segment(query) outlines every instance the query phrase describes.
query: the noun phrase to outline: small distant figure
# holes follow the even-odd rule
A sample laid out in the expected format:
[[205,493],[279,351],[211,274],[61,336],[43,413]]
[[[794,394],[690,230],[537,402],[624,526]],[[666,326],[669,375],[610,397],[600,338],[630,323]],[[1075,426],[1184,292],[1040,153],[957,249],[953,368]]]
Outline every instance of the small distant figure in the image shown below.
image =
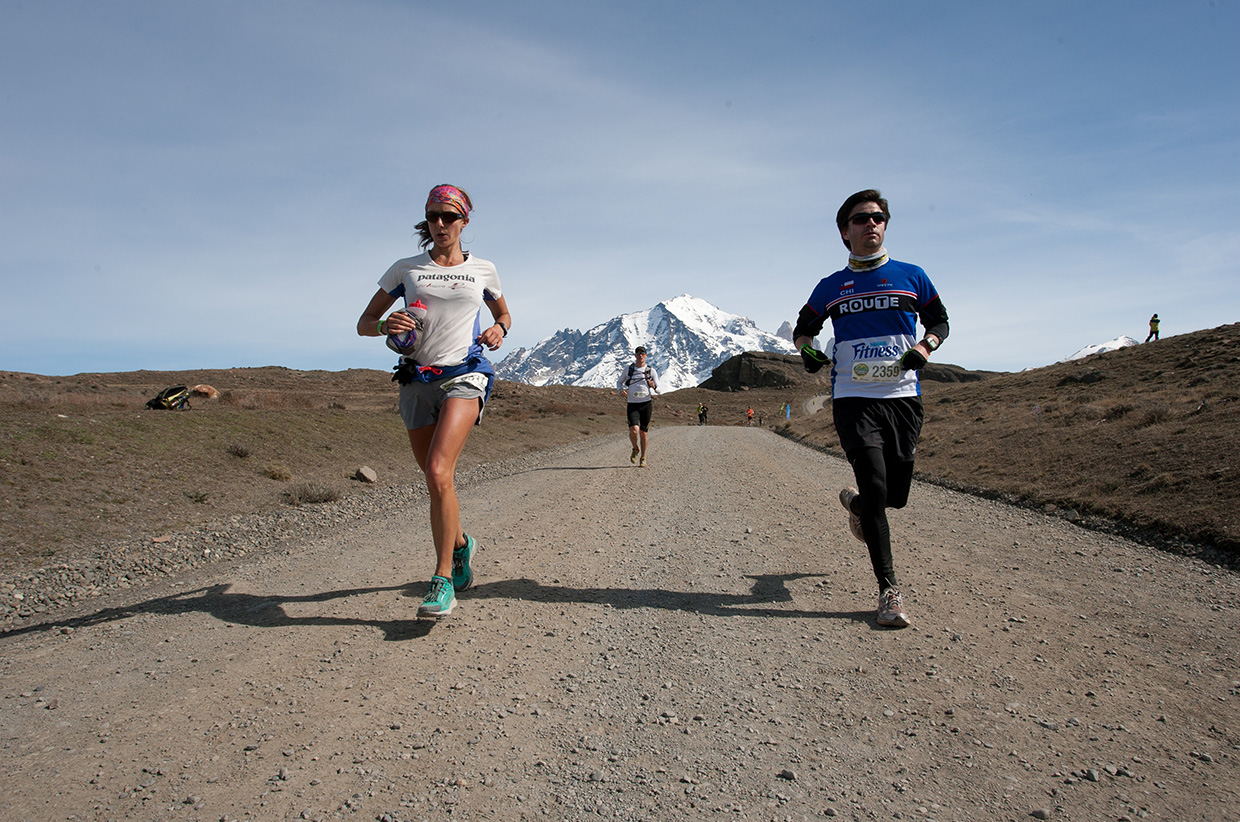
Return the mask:
[[789,403],[785,403],[784,409],[785,415],[785,420],[790,420],[791,408],[791,402],[787,402]]
[[1152,339],[1156,341],[1159,339],[1159,329],[1160,321],[1157,313],[1152,315],[1149,321],[1149,333],[1144,341],[1144,342],[1148,342]]
[[748,425],[753,425],[755,410],[751,407],[747,409],[746,416]]
[[707,423],[708,406],[704,403],[699,403],[697,410],[699,421],[699,425],[706,425]]

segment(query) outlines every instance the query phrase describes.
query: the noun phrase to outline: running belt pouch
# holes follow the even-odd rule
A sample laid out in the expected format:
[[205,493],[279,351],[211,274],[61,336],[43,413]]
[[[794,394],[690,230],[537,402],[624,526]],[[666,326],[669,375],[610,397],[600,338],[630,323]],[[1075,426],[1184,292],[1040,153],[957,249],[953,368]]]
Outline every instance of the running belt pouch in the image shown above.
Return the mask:
[[391,380],[403,385],[415,382],[429,383],[437,380],[449,378],[476,371],[492,376],[493,372],[486,358],[476,358],[455,366],[448,366],[443,368],[425,367],[420,367],[412,360],[406,357],[402,357],[400,363],[393,368],[395,372]]

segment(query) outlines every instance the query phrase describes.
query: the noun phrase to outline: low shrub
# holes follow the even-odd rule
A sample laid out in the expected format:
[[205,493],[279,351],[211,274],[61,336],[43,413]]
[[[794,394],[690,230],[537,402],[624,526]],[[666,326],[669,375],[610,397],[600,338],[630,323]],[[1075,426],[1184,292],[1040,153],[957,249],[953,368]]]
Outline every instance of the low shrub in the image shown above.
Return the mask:
[[341,495],[337,489],[314,483],[300,483],[284,491],[283,496],[286,502],[291,505],[298,506],[306,504],[318,504],[337,501]]
[[263,474],[269,478],[278,481],[288,481],[292,479],[292,472],[286,466],[279,464],[267,465],[263,470]]

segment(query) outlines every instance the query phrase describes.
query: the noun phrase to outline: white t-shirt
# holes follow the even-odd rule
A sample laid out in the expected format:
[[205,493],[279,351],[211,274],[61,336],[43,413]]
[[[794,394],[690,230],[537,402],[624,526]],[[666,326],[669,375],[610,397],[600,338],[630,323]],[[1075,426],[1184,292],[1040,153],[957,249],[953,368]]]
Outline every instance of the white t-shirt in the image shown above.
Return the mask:
[[629,364],[622,372],[618,382],[618,388],[626,391],[628,403],[644,402],[651,399],[652,386],[648,384],[647,379],[657,387],[657,375],[654,369],[648,364],[643,368],[639,368],[634,364]]
[[443,267],[431,260],[429,252],[414,257],[397,260],[379,280],[379,287],[396,299],[404,298],[406,307],[419,299],[427,308],[423,335],[415,358],[419,365],[450,366],[460,364],[475,356],[483,354],[482,346],[475,341],[482,330],[480,319],[483,300],[494,301],[503,296],[495,265],[471,254],[461,265]]

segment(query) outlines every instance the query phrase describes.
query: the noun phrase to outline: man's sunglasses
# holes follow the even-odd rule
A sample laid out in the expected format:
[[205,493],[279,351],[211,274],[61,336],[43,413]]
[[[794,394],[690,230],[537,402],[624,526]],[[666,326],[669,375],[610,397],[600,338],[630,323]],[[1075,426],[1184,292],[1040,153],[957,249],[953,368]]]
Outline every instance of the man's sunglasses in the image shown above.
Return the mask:
[[452,212],[426,212],[425,215],[427,223],[432,223],[440,219],[446,225],[451,225],[460,220],[465,218],[463,214]]
[[887,216],[882,212],[866,212],[852,215],[850,219],[851,224],[858,226],[866,225],[872,219],[878,224],[884,224],[887,220]]

